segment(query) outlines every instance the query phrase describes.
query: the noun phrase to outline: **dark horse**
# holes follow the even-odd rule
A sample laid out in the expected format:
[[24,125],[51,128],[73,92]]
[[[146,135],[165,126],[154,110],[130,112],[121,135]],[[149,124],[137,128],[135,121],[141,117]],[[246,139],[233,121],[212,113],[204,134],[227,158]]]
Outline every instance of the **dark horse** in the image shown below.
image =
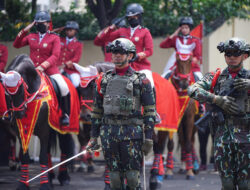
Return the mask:
[[[186,162],[186,179],[194,179],[193,162],[197,162],[197,158],[196,154],[194,150],[194,135],[196,131],[196,126],[195,128],[194,123],[196,116],[197,109],[196,102],[192,99],[190,99],[187,94],[187,90],[188,86],[192,84],[196,79],[196,75],[191,71],[191,63],[192,55],[188,60],[182,61],[177,54],[177,60],[176,67],[172,70],[165,74],[164,78],[170,81],[176,89],[179,97],[184,97],[184,96],[189,98],[185,109],[183,115],[180,115],[180,121],[178,127],[178,134],[182,152],[182,156],[181,160]],[[163,181],[164,170],[162,154],[163,154],[165,147],[165,142],[168,136],[168,144],[167,146],[168,150],[166,166],[167,169],[165,177],[167,179],[173,179],[173,166],[174,168],[173,159],[173,151],[174,147],[173,132],[159,131],[155,139],[154,144],[154,150],[155,156],[153,166],[151,171],[150,184],[150,189],[157,189],[161,187],[162,179]]]
[[[15,71],[19,73],[24,81],[16,89],[15,93],[9,93],[7,87],[6,90],[11,97],[11,109],[14,113],[14,119],[21,119],[25,117],[27,109],[27,105],[29,101],[32,102],[31,98],[34,94],[34,99],[36,93],[39,89],[42,80],[39,74],[36,70],[31,59],[26,55],[22,54],[17,56],[11,63],[7,69],[7,71]],[[39,137],[40,143],[40,152],[39,159],[41,168],[41,172],[48,169],[48,150],[49,140],[52,129],[48,123],[49,111],[49,106],[46,101],[42,101],[40,109],[39,114],[36,121],[34,129],[33,134]],[[29,189],[29,185],[27,182],[29,178],[28,174],[28,170],[29,160],[28,151],[24,152],[21,145],[21,152],[20,156],[21,166],[21,178],[18,185],[17,190],[24,190]],[[48,178],[48,174],[46,173],[40,177],[40,190],[50,190],[51,188]],[[61,151],[68,155],[67,143],[60,147],[65,147]],[[20,137],[19,138],[20,144],[22,144]]]

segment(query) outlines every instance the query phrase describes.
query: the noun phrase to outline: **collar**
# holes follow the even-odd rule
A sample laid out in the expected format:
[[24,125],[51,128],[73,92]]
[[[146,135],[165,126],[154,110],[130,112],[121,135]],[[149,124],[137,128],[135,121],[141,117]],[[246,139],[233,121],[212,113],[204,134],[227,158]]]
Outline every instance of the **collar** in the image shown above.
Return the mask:
[[[234,72],[235,74],[236,72],[237,74],[238,75],[242,77],[244,77],[246,74],[246,69],[244,69],[243,67],[237,72],[238,71]],[[222,71],[222,75],[229,75],[229,74],[233,73],[233,72],[230,72],[229,68],[228,67]]]
[[70,38],[69,39],[66,35],[66,41],[70,42],[74,40],[75,38],[76,37]]
[[42,35],[39,31],[39,38],[42,38],[40,39],[44,38],[44,36],[48,33],[46,32],[43,34]]
[[[126,75],[130,76],[136,71],[129,65],[127,70],[126,71],[124,75]],[[113,68],[112,74],[117,74],[116,67],[114,70]]]
[[190,35],[190,34],[185,36],[181,34],[178,36],[183,38],[184,39],[188,39],[193,37]]

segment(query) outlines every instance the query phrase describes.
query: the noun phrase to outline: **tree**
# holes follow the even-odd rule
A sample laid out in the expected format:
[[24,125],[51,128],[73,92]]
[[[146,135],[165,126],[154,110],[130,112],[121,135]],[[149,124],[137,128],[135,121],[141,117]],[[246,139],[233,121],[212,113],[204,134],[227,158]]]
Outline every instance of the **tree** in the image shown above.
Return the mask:
[[97,19],[100,27],[102,29],[111,23],[112,20],[117,17],[121,10],[123,5],[124,0],[86,0],[88,6]]

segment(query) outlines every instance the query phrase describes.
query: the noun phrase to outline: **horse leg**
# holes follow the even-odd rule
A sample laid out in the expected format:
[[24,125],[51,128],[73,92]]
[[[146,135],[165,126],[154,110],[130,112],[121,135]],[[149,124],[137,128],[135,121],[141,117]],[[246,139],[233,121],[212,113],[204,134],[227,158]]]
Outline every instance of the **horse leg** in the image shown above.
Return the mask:
[[195,143],[195,134],[197,130],[196,131],[196,127],[193,128],[192,141],[192,152],[193,168],[194,175],[195,174],[197,175],[199,172],[199,168],[200,168],[199,164],[199,160],[197,155],[196,152],[194,145]]
[[[72,140],[72,136],[69,134],[61,135],[63,134],[58,134],[60,147],[61,151],[61,162],[67,159],[67,156],[69,156],[71,151],[72,147],[71,147],[69,142]],[[68,172],[67,164],[64,164],[59,167],[59,172],[58,177],[57,177],[59,181],[62,186],[65,185],[69,185],[70,179]]]
[[167,179],[173,179],[173,170],[174,166],[173,153],[174,146],[173,135],[174,133],[172,132],[167,133],[169,134],[168,144],[167,146],[168,150],[167,159],[166,167],[167,169],[165,177]]
[[156,138],[154,138],[154,143],[153,147],[154,155],[154,160],[153,165],[151,169],[150,182],[150,189],[152,190],[161,188],[164,172],[165,174],[163,163],[163,159],[162,155],[165,147],[165,143],[167,135],[167,132],[163,131],[159,131]]
[[[20,151],[21,151],[20,155],[21,167],[21,172],[20,179],[18,184],[18,188],[17,186],[16,190],[27,190],[31,189],[29,187],[29,183],[27,182],[29,179],[29,172],[28,165],[29,167],[29,162],[28,149],[26,153],[23,153],[23,150],[21,146]],[[21,141],[20,139],[20,143],[21,145]]]
[[[48,170],[48,153],[47,155],[48,149],[49,135],[45,136],[39,136],[40,142],[40,151],[39,160],[41,169],[41,173],[47,170]],[[46,173],[41,176],[40,177],[40,190],[51,190],[51,187],[49,182],[48,173]]]

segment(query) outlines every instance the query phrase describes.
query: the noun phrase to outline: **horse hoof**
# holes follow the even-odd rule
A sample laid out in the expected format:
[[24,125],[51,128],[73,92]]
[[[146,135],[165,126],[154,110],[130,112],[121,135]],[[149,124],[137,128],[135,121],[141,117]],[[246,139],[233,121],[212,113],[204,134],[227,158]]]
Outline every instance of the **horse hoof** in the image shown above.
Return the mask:
[[84,168],[83,167],[79,167],[77,170],[77,172],[81,172],[80,173],[84,172]]
[[16,190],[30,190],[29,186],[24,183],[20,182],[18,182],[18,188],[17,186]]
[[187,175],[186,178],[188,180],[195,180],[195,176],[193,176]]
[[198,161],[194,161],[193,166],[193,171],[195,175],[196,173],[196,176],[199,172],[200,165],[199,165]]
[[67,171],[63,171],[59,173],[58,177],[57,177],[61,186],[68,185],[69,185],[70,181],[70,178]]
[[52,189],[49,183],[44,183],[43,185],[42,183],[39,189],[40,190],[52,190]]
[[53,179],[55,179],[55,174],[53,173],[48,173],[48,178],[49,182],[53,187]]
[[150,178],[150,190],[153,190],[160,189],[162,185],[163,177],[162,175],[151,175]]
[[179,169],[178,173],[181,174],[185,174],[186,172],[187,171],[183,169]]
[[104,190],[111,190],[110,184],[105,183],[105,187]]
[[171,180],[175,177],[172,175],[165,175],[165,179],[170,180]]
[[94,167],[92,166],[88,166],[87,169],[88,173],[93,173],[94,171]]
[[198,175],[199,171],[200,170],[197,170],[193,169],[193,173],[196,175]]
[[16,171],[17,169],[17,163],[13,160],[9,160],[9,167],[11,171]]

